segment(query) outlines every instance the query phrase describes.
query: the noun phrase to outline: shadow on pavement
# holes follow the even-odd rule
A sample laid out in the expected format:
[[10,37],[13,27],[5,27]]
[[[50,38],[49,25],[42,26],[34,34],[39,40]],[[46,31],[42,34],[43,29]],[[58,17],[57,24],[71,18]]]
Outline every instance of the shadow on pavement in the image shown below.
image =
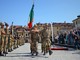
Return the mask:
[[10,52],[11,56],[7,55],[2,57],[29,57],[34,58],[39,57],[44,58],[48,58],[48,57],[42,54],[36,55],[38,56],[34,55],[32,57],[31,53],[11,53]]
[[32,54],[30,53],[8,53],[11,54]]

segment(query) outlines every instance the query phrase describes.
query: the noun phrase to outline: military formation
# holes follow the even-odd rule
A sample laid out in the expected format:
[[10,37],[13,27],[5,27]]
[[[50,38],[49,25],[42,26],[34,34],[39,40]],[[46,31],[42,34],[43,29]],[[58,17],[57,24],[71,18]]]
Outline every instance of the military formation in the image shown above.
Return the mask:
[[[10,30],[9,28],[9,25],[5,22],[6,23],[0,23],[0,56],[7,56],[5,55],[9,53],[7,52],[10,52],[22,45],[24,45],[25,41],[24,39],[23,30],[22,32],[20,31],[17,32],[16,30],[16,34],[13,34],[13,29],[12,25]],[[30,39],[29,37],[30,45],[31,55],[36,55],[37,57],[38,53],[38,48],[39,38],[41,38],[41,52],[42,50],[41,54],[42,52],[44,56],[46,53],[49,53],[50,56],[52,53],[51,48],[50,50],[51,44],[50,35],[51,37],[50,33],[50,29],[49,29],[47,24],[43,27],[45,28],[40,31],[40,29],[39,31],[37,25],[35,25],[29,30],[30,32],[29,33]]]
[[5,55],[9,53],[7,52],[10,52],[17,48],[18,48],[18,46],[24,45],[24,39],[23,35],[18,36],[18,34],[13,35],[13,31],[11,27],[11,29],[9,29],[9,26],[6,22],[4,23],[1,22],[0,25],[0,56],[5,56]]

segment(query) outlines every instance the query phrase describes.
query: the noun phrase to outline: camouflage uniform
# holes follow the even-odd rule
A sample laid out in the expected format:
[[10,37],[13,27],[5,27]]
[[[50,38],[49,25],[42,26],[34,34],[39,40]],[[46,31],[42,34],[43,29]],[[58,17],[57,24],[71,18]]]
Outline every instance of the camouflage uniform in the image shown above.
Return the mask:
[[21,45],[23,45],[23,35],[21,35]]
[[19,38],[20,36],[19,42],[20,47],[21,45],[22,36],[20,34]]
[[13,49],[14,41],[14,39],[13,35],[10,35],[11,43],[11,48],[10,46],[12,52]]
[[8,42],[8,51],[11,52],[12,50],[12,48],[14,44],[14,38],[11,33],[10,35],[9,33]]
[[8,25],[9,24],[5,23],[6,28],[5,29],[5,33],[6,33],[5,37],[4,46],[4,53],[6,53],[7,55],[8,51],[8,40],[9,32]]
[[0,57],[2,55],[3,57],[2,50],[2,40],[1,31],[1,27],[0,29]]
[[18,36],[17,35],[16,44],[17,49],[19,45],[19,43],[20,37]]
[[35,52],[37,56],[38,52],[38,50],[37,52],[38,48],[38,33],[40,31],[36,29],[35,31],[36,26],[34,26],[34,28],[31,32],[31,41],[30,45],[32,56]]
[[44,52],[44,54],[42,55],[44,55],[48,52],[49,52],[51,44],[50,37],[50,32],[48,28],[46,27],[48,26],[44,26],[44,28],[41,33],[42,39],[42,52]]
[[18,48],[19,44],[19,39],[21,38],[17,35],[15,35],[14,38],[14,49]]
[[5,24],[1,23],[0,35],[1,36],[0,43],[0,56],[4,56],[3,52],[4,50],[4,40],[5,36],[4,25]]

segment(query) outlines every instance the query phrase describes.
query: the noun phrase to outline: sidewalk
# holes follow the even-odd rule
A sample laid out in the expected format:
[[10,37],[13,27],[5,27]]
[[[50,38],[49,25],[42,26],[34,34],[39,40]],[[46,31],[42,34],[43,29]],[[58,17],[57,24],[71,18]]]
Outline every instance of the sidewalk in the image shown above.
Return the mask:
[[13,50],[15,51],[9,52],[10,53],[5,56],[0,56],[0,60],[80,60],[80,50],[75,50],[71,48],[70,49],[66,51],[67,50],[52,50],[53,52],[54,53],[50,56],[51,55],[47,54],[44,56],[41,52],[41,47],[40,49],[41,45],[39,43],[38,46],[39,55],[37,56],[31,56],[30,51],[30,44],[29,43],[25,43],[25,45],[21,46],[17,49]]

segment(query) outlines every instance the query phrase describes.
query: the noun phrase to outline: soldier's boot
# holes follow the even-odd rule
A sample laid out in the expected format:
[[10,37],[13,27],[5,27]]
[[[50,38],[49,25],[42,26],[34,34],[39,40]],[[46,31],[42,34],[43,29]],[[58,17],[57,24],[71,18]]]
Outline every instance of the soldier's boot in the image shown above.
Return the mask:
[[19,46],[19,42],[17,40],[17,49]]
[[32,57],[34,55],[35,51],[36,50],[32,49]]
[[1,52],[0,51],[0,56],[4,56],[5,55]]
[[37,56],[38,55],[37,46],[35,50],[34,48],[36,55]]
[[50,50],[49,51],[49,55],[52,55],[53,52]]
[[45,48],[43,46],[43,55],[45,55]]
[[33,57],[34,53],[33,50],[31,54],[32,54]]
[[41,53],[43,53],[43,46],[42,49]]
[[47,54],[45,53],[45,51],[43,55]]
[[38,54],[38,52],[36,52],[36,57]]
[[8,49],[6,49],[6,54],[8,54]]
[[11,49],[8,49],[8,52],[11,52]]
[[19,47],[17,44],[17,49]]
[[4,54],[8,54],[7,47],[3,52]]
[[8,54],[8,52],[3,52],[4,54]]
[[2,53],[7,54],[9,53],[5,51]]
[[12,47],[11,50],[12,51],[13,51]]
[[31,52],[29,53],[32,53],[32,48],[30,46],[30,50]]
[[46,53],[45,49],[43,52],[43,55],[47,54]]

